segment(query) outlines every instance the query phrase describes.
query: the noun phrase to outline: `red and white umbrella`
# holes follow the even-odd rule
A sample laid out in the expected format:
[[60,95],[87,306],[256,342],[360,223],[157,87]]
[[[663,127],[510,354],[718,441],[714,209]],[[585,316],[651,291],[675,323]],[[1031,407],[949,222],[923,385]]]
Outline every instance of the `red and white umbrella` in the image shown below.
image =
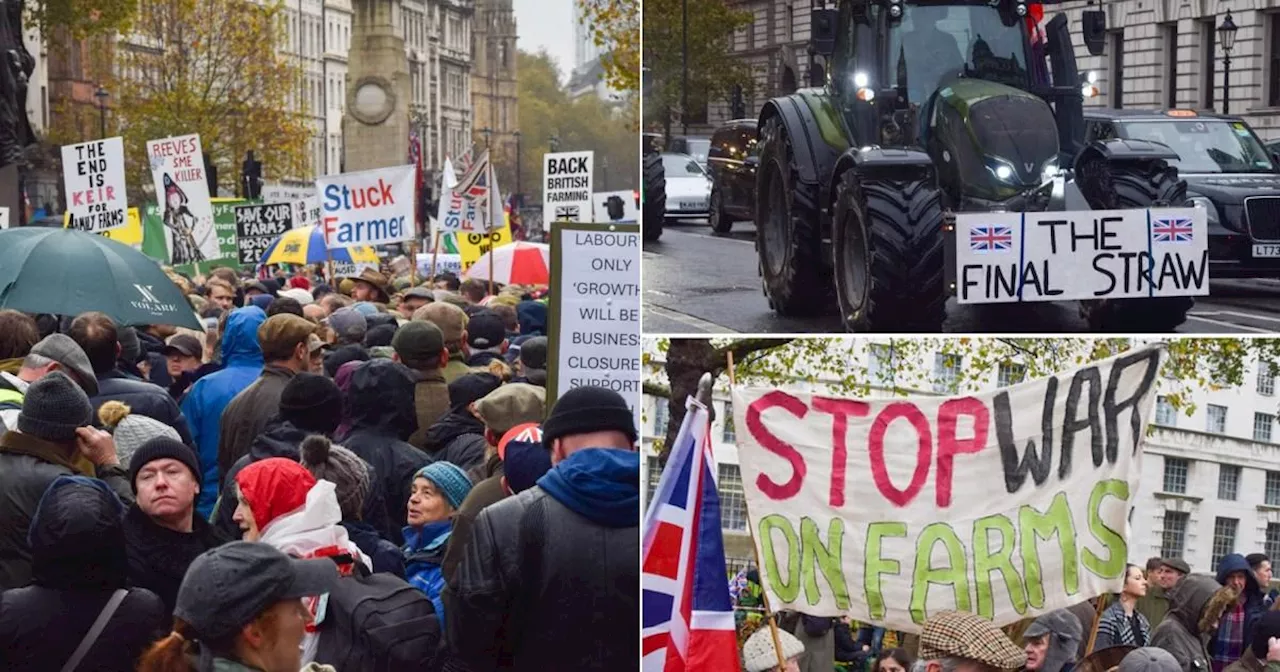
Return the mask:
[[[492,277],[493,282],[505,285],[513,284],[522,285],[548,285],[550,277],[549,245],[519,241],[492,250],[484,255],[462,275],[467,279],[487,280]],[[490,277],[490,264],[493,269]]]

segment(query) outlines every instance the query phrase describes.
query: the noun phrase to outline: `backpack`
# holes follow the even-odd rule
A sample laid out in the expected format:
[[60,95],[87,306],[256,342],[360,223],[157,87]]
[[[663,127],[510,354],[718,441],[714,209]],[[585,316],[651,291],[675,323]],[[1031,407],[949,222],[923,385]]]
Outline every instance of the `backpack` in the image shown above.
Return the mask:
[[328,595],[324,618],[319,628],[320,635],[315,662],[331,665],[344,672],[384,672],[427,669],[434,659],[441,640],[441,627],[431,602],[424,593],[393,574],[380,573],[341,578]]

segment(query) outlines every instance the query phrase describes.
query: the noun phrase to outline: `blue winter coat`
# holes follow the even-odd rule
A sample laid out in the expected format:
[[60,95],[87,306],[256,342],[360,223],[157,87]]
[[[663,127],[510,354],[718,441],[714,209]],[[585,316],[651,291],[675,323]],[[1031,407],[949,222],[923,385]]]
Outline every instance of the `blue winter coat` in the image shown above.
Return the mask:
[[[1237,571],[1243,571],[1246,578],[1244,612],[1244,638],[1243,645],[1246,651],[1251,644],[1253,631],[1259,621],[1266,611],[1264,604],[1264,595],[1251,568],[1243,554],[1233,553],[1225,556],[1220,560],[1216,578],[1219,583],[1224,585],[1228,575]],[[1209,645],[1211,655],[1219,644],[1216,635]]]
[[403,527],[405,566],[406,578],[409,583],[423,592],[432,602],[443,633],[446,623],[442,595],[445,583],[441,566],[451,533],[453,523],[449,520],[426,525],[420,528],[409,526]]
[[221,353],[223,368],[196,381],[184,398],[181,407],[190,427],[198,453],[202,472],[202,484],[197,503],[198,513],[207,519],[212,511],[218,495],[218,450],[221,417],[225,408],[236,395],[257,380],[263,367],[263,358],[257,335],[258,328],[266,319],[266,313],[259,308],[251,306],[234,310],[227,319],[225,331],[222,336]]

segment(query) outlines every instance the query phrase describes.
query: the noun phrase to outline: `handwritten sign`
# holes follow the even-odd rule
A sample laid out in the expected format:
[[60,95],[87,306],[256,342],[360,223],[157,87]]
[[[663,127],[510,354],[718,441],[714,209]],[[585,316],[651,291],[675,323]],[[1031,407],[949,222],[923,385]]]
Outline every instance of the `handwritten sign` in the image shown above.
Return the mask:
[[590,222],[592,215],[592,188],[594,151],[551,153],[543,155],[544,178],[543,189],[543,221],[548,223],[554,221]]
[[215,259],[221,256],[221,247],[215,224],[199,134],[147,141],[147,151],[168,247],[171,264],[184,264]]
[[1206,211],[1197,207],[1136,210],[1007,213],[973,213],[956,215],[956,285],[959,303],[997,303],[1207,295],[1209,290]]
[[260,264],[262,255],[274,240],[291,229],[293,225],[294,208],[291,203],[236,206],[235,212],[238,254],[240,264]]
[[774,609],[792,609],[815,616],[848,615],[857,620],[915,633],[929,616],[950,608],[977,613],[1000,626],[1070,605],[1122,587],[1129,534],[1128,514],[1140,477],[1140,446],[1154,402],[1155,383],[1164,350],[1151,346],[1056,376],[973,396],[859,400],[770,389],[738,388],[732,394],[744,486],[762,567],[761,576]]
[[327,247],[348,247],[366,245],[377,245],[411,240],[415,232],[415,165],[406,165],[323,177],[316,181],[321,207],[321,224]]
[[92,233],[104,233],[127,225],[126,213],[127,207],[123,141],[119,136],[107,139],[63,146],[61,150],[69,227]]

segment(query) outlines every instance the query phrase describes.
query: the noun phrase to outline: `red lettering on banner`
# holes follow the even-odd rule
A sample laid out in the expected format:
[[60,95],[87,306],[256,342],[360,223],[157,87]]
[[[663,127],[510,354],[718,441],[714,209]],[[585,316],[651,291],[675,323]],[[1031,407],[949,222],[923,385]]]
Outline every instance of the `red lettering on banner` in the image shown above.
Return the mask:
[[[967,397],[945,401],[939,409],[938,422],[938,465],[936,477],[936,504],[944,508],[950,506],[953,478],[953,463],[955,455],[978,453],[985,447],[987,438],[990,419],[989,411],[983,402],[973,397]],[[960,416],[970,416],[973,420],[973,437],[966,439],[959,439],[956,434],[957,422]]]
[[800,399],[781,391],[773,391],[765,394],[748,406],[745,415],[747,427],[753,438],[765,449],[787,460],[792,467],[793,476],[781,486],[761,472],[756,479],[756,486],[766,496],[776,501],[785,500],[795,495],[800,491],[807,469],[803,458],[795,447],[783,441],[768,431],[760,417],[763,412],[775,407],[784,409],[799,419],[803,419],[809,410]]
[[814,396],[812,400],[813,409],[833,415],[832,441],[833,445],[832,462],[832,474],[829,499],[831,507],[843,506],[845,499],[844,495],[847,466],[847,436],[848,418],[866,416],[869,411],[869,406],[866,402],[834,398],[818,397]]
[[[868,446],[873,479],[878,489],[891,503],[900,508],[910,503],[924,486],[927,479],[932,455],[932,439],[929,423],[922,412],[913,404],[908,402],[897,402],[887,405],[876,418],[870,429]],[[917,464],[910,483],[905,490],[899,490],[890,479],[884,459],[884,441],[889,425],[900,417],[908,420],[916,431],[918,437]]]

